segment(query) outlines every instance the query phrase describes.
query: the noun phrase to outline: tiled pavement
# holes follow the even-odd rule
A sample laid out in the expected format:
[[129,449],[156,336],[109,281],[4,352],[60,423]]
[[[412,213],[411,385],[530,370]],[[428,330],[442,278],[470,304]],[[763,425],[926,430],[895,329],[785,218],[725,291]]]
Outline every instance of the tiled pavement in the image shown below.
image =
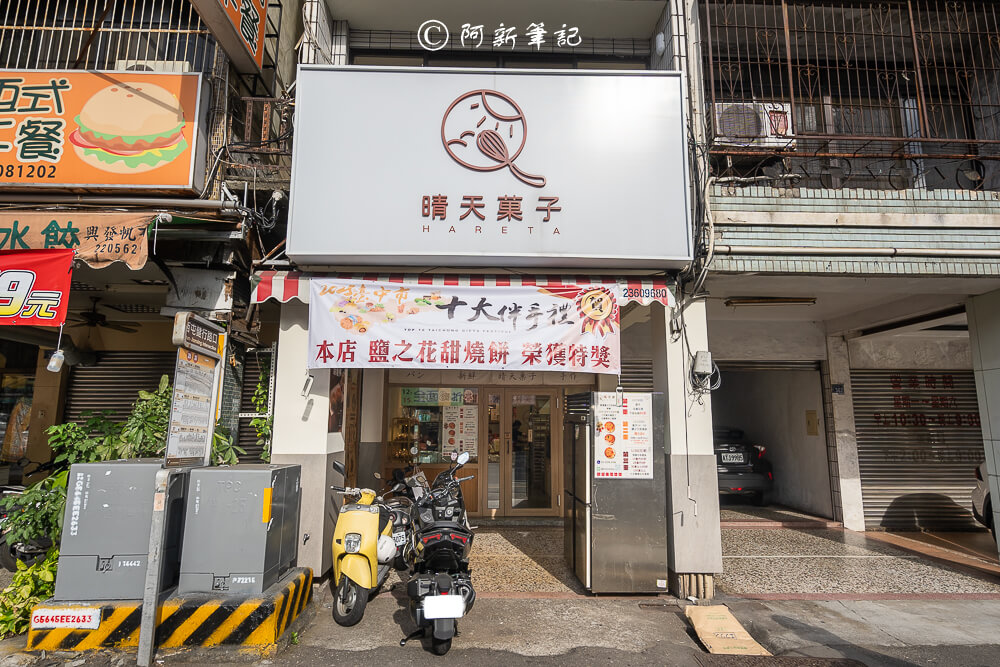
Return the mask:
[[1000,597],[1000,576],[984,567],[968,567],[969,560],[939,549],[933,553],[915,540],[901,535],[845,531],[836,524],[822,520],[809,526],[817,518],[784,508],[731,506],[722,508],[722,538],[724,571],[717,579],[717,589],[722,594],[769,599],[784,597],[838,597],[975,596]]
[[[917,541],[896,535],[866,534],[842,530],[837,524],[784,508],[722,507],[722,539],[724,571],[717,579],[717,591],[722,595],[764,598],[892,598],[946,596],[1000,598],[1000,576],[988,569],[967,568],[968,559],[956,558],[949,564],[947,552],[931,553],[931,559],[909,545]],[[563,528],[552,520],[533,522],[527,520],[514,523],[481,522],[476,531],[470,560],[477,593],[484,597],[575,597],[585,592],[563,558]],[[389,584],[399,580],[393,572]]]
[[[575,597],[585,591],[564,561],[563,527],[547,520],[544,525],[532,525],[527,523],[492,525],[482,521],[476,529],[470,559],[473,581],[477,593],[480,597],[529,595],[533,597]],[[389,586],[400,579],[394,571],[387,582]]]

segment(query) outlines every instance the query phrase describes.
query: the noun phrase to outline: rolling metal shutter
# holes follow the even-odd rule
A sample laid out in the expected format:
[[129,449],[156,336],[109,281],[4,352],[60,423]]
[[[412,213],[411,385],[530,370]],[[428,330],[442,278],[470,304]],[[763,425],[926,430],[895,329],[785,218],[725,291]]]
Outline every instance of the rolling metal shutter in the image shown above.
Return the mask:
[[82,411],[114,410],[116,420],[123,420],[137,399],[139,390],[151,391],[157,388],[162,375],[166,374],[172,379],[174,374],[176,355],[175,351],[151,352],[97,352],[97,364],[90,366],[73,366],[70,373],[63,418],[63,422],[80,421]]
[[974,377],[972,371],[854,370],[851,376],[855,421],[866,527],[870,529],[965,529],[976,525],[971,513],[971,492],[975,485],[974,469],[985,458]]

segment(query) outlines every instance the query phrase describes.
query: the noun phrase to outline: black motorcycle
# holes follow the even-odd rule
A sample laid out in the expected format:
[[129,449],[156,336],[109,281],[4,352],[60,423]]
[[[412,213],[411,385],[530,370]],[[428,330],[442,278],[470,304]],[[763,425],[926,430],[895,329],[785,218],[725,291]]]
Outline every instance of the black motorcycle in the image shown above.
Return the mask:
[[407,584],[410,614],[418,629],[399,642],[402,647],[412,638],[427,637],[431,640],[433,653],[440,655],[447,653],[457,632],[457,621],[472,609],[476,597],[472,584],[468,558],[473,539],[461,490],[460,483],[474,477],[456,478],[455,473],[470,459],[467,452],[459,455],[454,466],[439,474],[427,493],[416,499],[411,507],[412,543],[408,554],[412,575]]

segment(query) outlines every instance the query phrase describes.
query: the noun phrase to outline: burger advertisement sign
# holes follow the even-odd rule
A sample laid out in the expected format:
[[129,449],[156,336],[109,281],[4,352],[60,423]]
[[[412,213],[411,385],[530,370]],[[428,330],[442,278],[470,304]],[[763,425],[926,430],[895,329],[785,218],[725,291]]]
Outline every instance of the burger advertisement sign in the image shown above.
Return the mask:
[[200,191],[204,178],[204,150],[200,141],[201,75],[134,72],[24,71],[0,71],[0,187],[77,187],[172,191]]

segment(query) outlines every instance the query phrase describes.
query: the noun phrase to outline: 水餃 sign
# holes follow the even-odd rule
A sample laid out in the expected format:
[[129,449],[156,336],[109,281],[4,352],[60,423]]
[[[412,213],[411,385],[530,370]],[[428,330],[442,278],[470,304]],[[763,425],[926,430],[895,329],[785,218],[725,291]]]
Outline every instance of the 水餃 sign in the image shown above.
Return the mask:
[[201,74],[33,70],[0,72],[0,186],[64,188],[72,186],[142,190],[147,189],[188,191],[200,189],[204,178],[203,152],[198,145]]
[[69,249],[76,251],[76,258],[83,261],[93,268],[102,268],[116,261],[122,261],[132,269],[141,269],[148,259],[146,231],[156,214],[77,212],[54,211],[42,212],[7,211],[0,213],[0,250]]
[[74,252],[68,249],[50,249],[48,250],[0,251],[0,325],[62,326],[66,318]]
[[441,286],[335,279],[313,279],[310,287],[308,367],[315,368],[360,368],[373,367],[419,369],[445,368],[452,369],[559,371],[618,373],[620,369],[619,287],[615,286],[579,284],[549,284],[543,287],[527,285],[503,287]]

